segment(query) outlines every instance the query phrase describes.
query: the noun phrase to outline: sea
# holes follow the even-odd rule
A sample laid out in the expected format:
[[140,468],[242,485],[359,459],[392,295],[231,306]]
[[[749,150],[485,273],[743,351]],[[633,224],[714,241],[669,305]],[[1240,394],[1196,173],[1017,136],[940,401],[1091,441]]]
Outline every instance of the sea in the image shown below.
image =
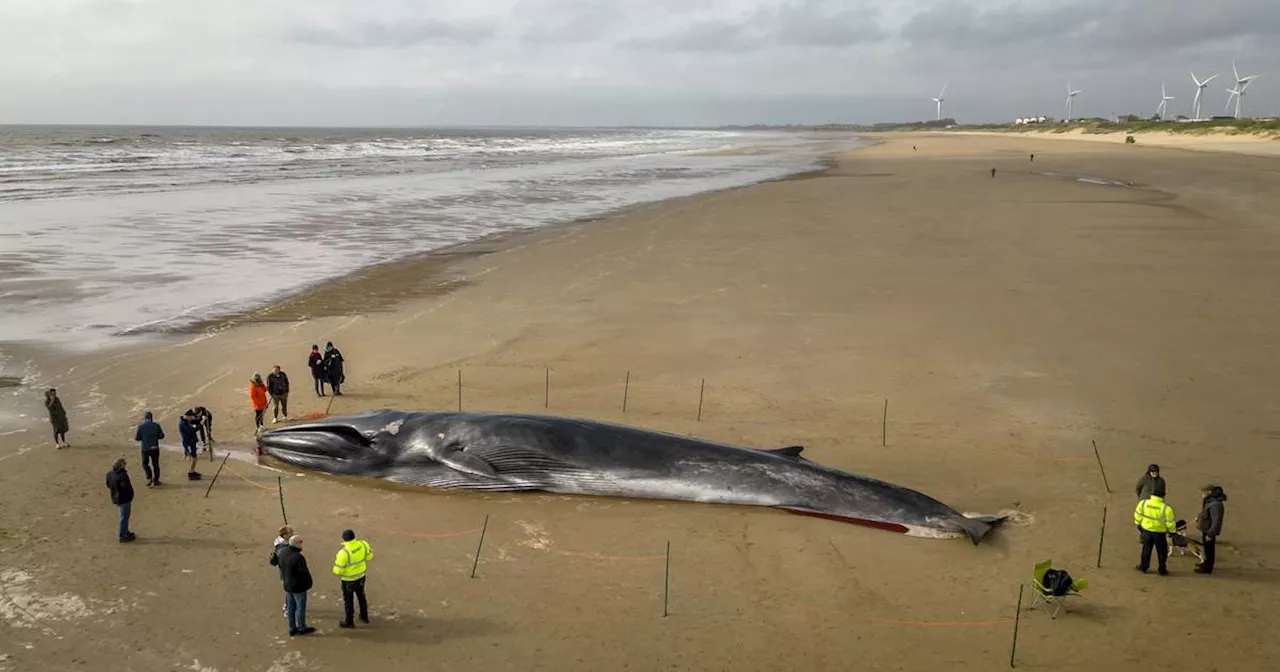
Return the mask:
[[637,204],[756,183],[814,169],[833,146],[831,134],[767,131],[636,129],[354,129],[0,126],[0,369],[1,376],[23,367],[5,356],[6,343],[92,350],[135,335],[171,332],[271,302],[309,286],[377,264],[489,236],[597,216]]

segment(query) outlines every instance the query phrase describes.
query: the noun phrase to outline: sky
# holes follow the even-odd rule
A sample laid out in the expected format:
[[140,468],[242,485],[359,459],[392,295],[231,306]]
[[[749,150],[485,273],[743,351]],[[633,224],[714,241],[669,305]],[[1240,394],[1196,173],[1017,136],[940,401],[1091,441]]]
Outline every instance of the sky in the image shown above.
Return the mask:
[[1190,75],[1219,75],[1206,90],[1205,114],[1223,114],[1236,58],[1242,75],[1260,75],[1243,98],[1246,117],[1280,114],[1280,0],[0,0],[0,123],[283,125],[605,125],[696,126],[761,123],[861,123],[933,119],[935,95],[947,83],[943,113],[963,123],[1002,121],[1029,115],[1062,116],[1068,83],[1080,90],[1074,116],[1153,115],[1166,84],[1171,114],[1190,114],[1195,88]]

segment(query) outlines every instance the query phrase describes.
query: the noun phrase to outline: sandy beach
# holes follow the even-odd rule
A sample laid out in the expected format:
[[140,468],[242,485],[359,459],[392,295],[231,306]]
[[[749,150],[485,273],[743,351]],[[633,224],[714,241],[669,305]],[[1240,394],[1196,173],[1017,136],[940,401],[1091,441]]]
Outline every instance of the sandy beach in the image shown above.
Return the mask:
[[[70,450],[55,451],[44,424],[0,432],[0,670],[193,670],[201,672],[380,669],[661,670],[993,670],[1008,666],[1019,586],[1046,557],[1091,585],[1057,620],[1023,602],[1016,661],[1024,669],[1272,669],[1280,652],[1270,630],[1277,588],[1273,513],[1280,501],[1274,454],[1280,438],[1280,303],[1280,172],[1274,158],[1026,137],[894,133],[838,158],[828,171],[634,208],[615,217],[509,236],[377,269],[325,286],[207,336],[182,335],[86,354],[27,353],[71,370],[54,383],[69,404],[96,399],[92,416],[71,414]],[[347,385],[332,414],[382,407],[517,411],[591,417],[755,447],[804,445],[809,459],[920,490],[962,511],[1012,515],[984,544],[915,538],[762,508],[527,494],[451,494],[303,473],[252,456],[247,379],[280,363],[292,378],[291,414],[324,413],[304,366],[311,343],[335,342],[347,359]],[[1133,485],[1148,462],[1160,463],[1177,516],[1194,521],[1202,484],[1221,483],[1229,496],[1216,573],[1195,576],[1191,556],[1172,557],[1170,577],[1138,574]],[[165,487],[146,489],[131,428],[149,408],[175,438],[177,413],[199,403],[214,409],[218,456],[235,453],[205,498],[217,462],[203,462],[204,482],[186,482],[178,455],[163,453]],[[276,478],[316,579],[308,619],[321,631],[301,640],[286,636],[280,580],[266,559],[282,513]],[[347,526],[371,542],[371,626],[338,630],[341,597],[328,567]],[[136,489],[133,544],[119,544],[103,477],[115,457],[126,456]],[[663,617],[664,557],[670,543],[669,615]],[[1105,489],[1091,442],[1096,442],[1112,492]],[[41,390],[23,396],[38,417]],[[470,577],[486,515],[485,545]],[[1107,533],[1097,567],[1104,506]]]

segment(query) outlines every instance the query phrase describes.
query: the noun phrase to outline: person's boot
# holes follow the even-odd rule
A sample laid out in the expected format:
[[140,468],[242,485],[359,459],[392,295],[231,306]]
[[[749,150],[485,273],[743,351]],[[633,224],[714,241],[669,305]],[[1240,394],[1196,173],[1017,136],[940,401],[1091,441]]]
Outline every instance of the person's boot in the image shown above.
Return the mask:
[[341,628],[350,629],[355,627],[354,623],[346,621],[339,621],[337,625]]

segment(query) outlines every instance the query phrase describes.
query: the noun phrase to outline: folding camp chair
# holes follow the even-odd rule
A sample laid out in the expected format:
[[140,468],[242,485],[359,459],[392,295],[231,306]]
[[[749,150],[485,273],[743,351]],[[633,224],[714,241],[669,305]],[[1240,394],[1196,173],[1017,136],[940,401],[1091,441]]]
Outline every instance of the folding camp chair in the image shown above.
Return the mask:
[[1043,583],[1045,575],[1052,567],[1052,559],[1047,559],[1035,565],[1033,576],[1033,591],[1036,596],[1031,606],[1034,610],[1037,605],[1043,605],[1045,610],[1055,619],[1059,611],[1066,613],[1066,598],[1070,596],[1078,596],[1088,587],[1088,580],[1081,578],[1073,578],[1071,587],[1067,593],[1061,596],[1053,594]]

